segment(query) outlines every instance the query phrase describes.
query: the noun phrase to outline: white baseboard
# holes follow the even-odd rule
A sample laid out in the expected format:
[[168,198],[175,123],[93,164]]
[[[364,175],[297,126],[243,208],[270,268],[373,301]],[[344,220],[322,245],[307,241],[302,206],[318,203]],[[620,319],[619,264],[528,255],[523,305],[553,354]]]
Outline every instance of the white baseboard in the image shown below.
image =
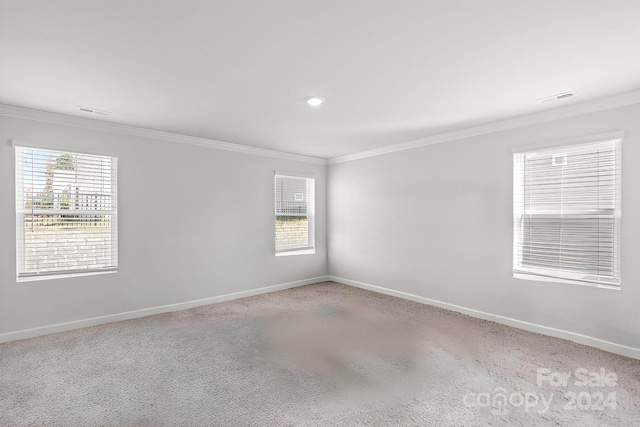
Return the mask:
[[365,283],[339,277],[329,276],[329,280],[346,285],[352,286],[429,305],[439,307],[471,316],[480,319],[493,321],[497,323],[521,329],[571,341],[601,349],[609,352],[636,359],[640,359],[640,348],[630,347],[588,336],[568,331],[528,322],[472,309],[443,302],[407,293]]
[[81,320],[50,325],[0,334],[0,343],[24,339],[92,326],[119,321],[126,320],[164,313],[188,309],[210,304],[258,295],[321,282],[329,280],[328,275],[312,278],[265,287],[185,302],[154,307],[120,313],[90,318]]

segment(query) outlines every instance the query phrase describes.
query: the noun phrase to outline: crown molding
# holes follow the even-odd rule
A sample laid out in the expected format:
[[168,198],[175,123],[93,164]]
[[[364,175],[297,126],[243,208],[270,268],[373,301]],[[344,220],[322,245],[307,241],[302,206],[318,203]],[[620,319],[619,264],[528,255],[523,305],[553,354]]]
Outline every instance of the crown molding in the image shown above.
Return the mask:
[[110,132],[177,143],[187,144],[247,154],[322,165],[328,164],[326,159],[255,147],[247,146],[231,143],[155,130],[99,120],[31,109],[0,104],[0,116],[4,116],[37,121],[70,126],[83,128],[97,131]]
[[483,125],[449,132],[343,156],[327,159],[284,152],[190,136],[93,119],[0,104],[0,116],[5,116],[84,128],[98,131],[111,132],[178,143],[182,143],[241,153],[321,165],[343,163],[422,147],[430,145],[453,141],[552,121],[631,105],[640,103],[640,90],[618,95],[580,103]]
[[430,145],[453,141],[511,129],[523,127],[552,121],[631,105],[640,103],[640,90],[619,95],[571,105],[546,111],[517,117],[484,125],[453,131],[406,142],[365,151],[349,155],[332,158],[327,161],[329,165],[353,161],[422,147]]

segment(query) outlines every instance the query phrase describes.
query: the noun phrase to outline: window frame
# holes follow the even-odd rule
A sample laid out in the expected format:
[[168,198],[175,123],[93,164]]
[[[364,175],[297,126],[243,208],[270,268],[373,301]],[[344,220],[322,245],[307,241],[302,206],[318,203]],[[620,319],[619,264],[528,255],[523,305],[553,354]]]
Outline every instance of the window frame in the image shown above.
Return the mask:
[[[277,169],[274,173],[274,222],[276,223],[274,227],[274,250],[275,256],[306,255],[311,255],[315,254],[316,243],[315,234],[315,175],[303,173],[279,171]],[[306,183],[307,200],[306,201],[306,215],[308,223],[307,236],[308,245],[303,247],[298,247],[282,249],[278,249],[277,240],[278,230],[277,232],[278,208],[278,178],[283,178],[304,179]]]
[[[512,226],[513,236],[512,243],[513,255],[512,272],[514,278],[539,281],[574,284],[607,289],[620,290],[622,281],[621,266],[621,205],[622,158],[621,154],[624,131],[613,131],[604,133],[516,147],[512,148],[513,160],[512,172],[513,176],[513,222]],[[517,194],[519,186],[525,187],[524,176],[517,176],[517,156],[538,151],[549,152],[582,145],[608,142],[616,144],[615,157],[615,187],[614,209],[607,209],[603,208],[598,211],[582,210],[555,212],[540,212],[536,215],[551,217],[568,214],[587,215],[609,217],[614,223],[612,227],[613,245],[611,252],[613,257],[614,269],[618,274],[608,278],[594,278],[592,274],[585,272],[580,273],[575,271],[522,266],[521,259],[522,246],[524,239],[518,236],[518,227],[517,222],[524,219],[519,217]],[[553,157],[554,165],[558,165],[555,157]]]
[[[118,167],[118,156],[112,153],[99,153],[51,146],[47,144],[37,144],[25,141],[11,140],[11,144],[14,148],[14,154],[15,168],[14,172],[15,184],[16,240],[16,282],[25,282],[107,274],[112,274],[118,271],[118,176],[117,171]],[[25,217],[34,212],[21,205],[25,191],[24,174],[18,169],[25,166],[19,162],[25,159],[18,155],[20,150],[28,150],[85,156],[105,157],[110,159],[110,181],[104,181],[110,183],[111,210],[91,210],[87,209],[75,214],[82,215],[109,216],[110,228],[111,261],[109,266],[92,268],[64,269],[30,272],[25,271],[27,258],[24,254],[25,246]],[[74,214],[73,209],[70,214]]]

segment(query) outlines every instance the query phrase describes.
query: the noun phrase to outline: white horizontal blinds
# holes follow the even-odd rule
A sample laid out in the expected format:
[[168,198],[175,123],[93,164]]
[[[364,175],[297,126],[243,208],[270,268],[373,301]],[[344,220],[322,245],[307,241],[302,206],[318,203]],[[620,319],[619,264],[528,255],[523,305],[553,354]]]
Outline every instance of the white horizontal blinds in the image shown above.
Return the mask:
[[275,174],[275,214],[276,218],[275,229],[275,244],[276,252],[281,252],[314,249],[315,223],[315,179],[311,177]]
[[114,270],[117,266],[117,159],[113,157],[62,152],[16,147],[18,263],[18,277],[40,276],[81,272]]
[[620,147],[620,139],[519,153],[514,154],[514,272],[616,286],[620,285]]

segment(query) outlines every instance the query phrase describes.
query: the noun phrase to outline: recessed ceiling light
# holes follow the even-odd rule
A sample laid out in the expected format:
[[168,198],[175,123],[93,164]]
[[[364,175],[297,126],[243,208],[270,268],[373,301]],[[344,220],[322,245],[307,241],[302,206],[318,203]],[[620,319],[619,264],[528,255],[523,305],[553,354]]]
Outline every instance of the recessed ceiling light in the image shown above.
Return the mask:
[[310,105],[315,107],[320,105],[325,102],[324,98],[320,97],[310,97],[305,99],[305,101]]

